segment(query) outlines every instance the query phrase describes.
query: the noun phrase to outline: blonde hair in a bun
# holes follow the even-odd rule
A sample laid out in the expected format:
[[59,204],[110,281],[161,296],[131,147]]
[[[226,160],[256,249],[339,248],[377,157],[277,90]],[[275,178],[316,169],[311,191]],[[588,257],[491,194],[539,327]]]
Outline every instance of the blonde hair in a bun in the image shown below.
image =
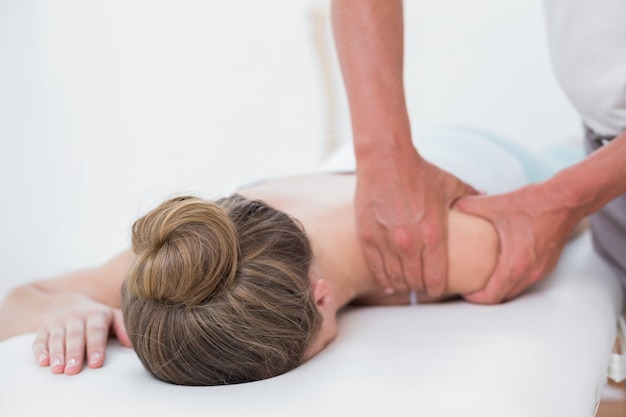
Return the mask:
[[304,350],[320,329],[321,319],[312,296],[308,275],[311,258],[310,244],[303,230],[292,218],[260,201],[248,200],[238,194],[212,202],[195,197],[179,197],[168,200],[135,222],[133,226],[132,247],[134,254],[122,291],[122,309],[126,326],[134,348],[146,369],[157,378],[170,383],[186,385],[219,385],[259,380],[283,373],[299,365],[303,360]]

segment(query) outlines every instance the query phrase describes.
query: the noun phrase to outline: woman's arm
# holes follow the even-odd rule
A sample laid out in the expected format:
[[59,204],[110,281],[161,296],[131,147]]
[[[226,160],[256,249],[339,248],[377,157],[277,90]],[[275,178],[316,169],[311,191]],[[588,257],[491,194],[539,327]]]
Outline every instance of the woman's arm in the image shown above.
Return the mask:
[[464,295],[482,289],[495,268],[499,251],[499,238],[495,227],[489,222],[479,217],[466,214],[456,210],[451,210],[449,216],[449,263],[447,295]]
[[[485,220],[479,217],[465,214],[455,210],[450,210],[448,220],[449,235],[448,252],[449,263],[446,292],[440,296],[433,297],[424,292],[416,293],[418,303],[427,303],[438,302],[472,293],[483,288],[496,265],[499,248],[499,239],[495,227]],[[406,292],[399,292],[389,295],[379,291],[374,291],[355,299],[352,304],[359,305],[404,305],[411,302],[411,294]]]
[[37,331],[38,335],[33,347],[38,362],[43,366],[52,365],[53,372],[78,373],[82,366],[86,349],[89,356],[89,367],[101,366],[104,359],[104,350],[110,329],[124,345],[130,345],[122,324],[120,311],[120,289],[132,254],[128,251],[115,257],[100,267],[67,274],[56,278],[31,283],[20,286],[11,291],[0,305],[0,341],[20,334]]

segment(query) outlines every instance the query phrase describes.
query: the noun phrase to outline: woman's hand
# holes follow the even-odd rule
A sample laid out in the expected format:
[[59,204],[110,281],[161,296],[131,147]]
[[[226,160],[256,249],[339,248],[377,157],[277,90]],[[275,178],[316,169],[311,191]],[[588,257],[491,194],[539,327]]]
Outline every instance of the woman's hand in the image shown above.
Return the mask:
[[45,324],[40,327],[33,345],[33,351],[36,359],[40,366],[50,366],[53,373],[72,375],[79,373],[82,369],[85,361],[90,368],[97,368],[103,365],[105,357],[105,350],[108,338],[110,334],[116,337],[123,346],[131,347],[131,344],[123,324],[121,311],[78,294],[67,295],[71,300],[65,299],[60,309],[49,317]]

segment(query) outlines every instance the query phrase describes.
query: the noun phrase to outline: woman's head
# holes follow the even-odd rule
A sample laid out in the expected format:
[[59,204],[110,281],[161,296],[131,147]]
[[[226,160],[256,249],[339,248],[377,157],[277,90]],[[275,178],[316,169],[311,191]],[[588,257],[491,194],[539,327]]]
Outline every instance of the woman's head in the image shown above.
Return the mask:
[[312,294],[308,276],[311,259],[311,247],[304,232],[289,216],[259,201],[251,201],[237,195],[211,202],[193,197],[171,198],[133,224],[132,248],[135,255],[122,289],[122,307],[125,323],[134,348],[146,369],[159,379],[171,383],[189,385],[213,385],[237,383],[263,379],[283,373],[299,365],[304,359],[305,350],[319,330],[322,321]]

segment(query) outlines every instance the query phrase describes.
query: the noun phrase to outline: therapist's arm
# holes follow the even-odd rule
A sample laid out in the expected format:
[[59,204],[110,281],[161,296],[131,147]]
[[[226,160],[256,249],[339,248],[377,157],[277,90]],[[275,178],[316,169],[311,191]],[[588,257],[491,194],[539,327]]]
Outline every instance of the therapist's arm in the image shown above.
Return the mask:
[[130,346],[130,342],[124,328],[120,310],[120,290],[131,256],[129,251],[115,257],[100,267],[65,274],[56,278],[29,283],[13,289],[0,304],[0,341],[23,333],[38,332],[33,347],[36,360],[42,366],[50,366],[53,373],[74,374],[80,372],[84,363],[93,368],[102,366],[104,362],[105,347],[110,334],[116,336],[123,345]]
[[359,235],[367,263],[379,283],[389,291],[410,289],[425,290],[432,296],[440,296],[445,292],[448,265],[447,250],[448,242],[447,219],[450,206],[460,195],[476,192],[455,177],[424,160],[412,144],[410,124],[405,101],[403,77],[403,6],[401,0],[332,0],[332,22],[335,41],[350,109],[354,146],[357,162],[357,187],[355,197],[355,206]]
[[552,178],[542,183],[534,184],[504,195],[479,197],[463,197],[456,206],[465,212],[486,218],[494,224],[500,236],[501,249],[497,265],[485,288],[480,291],[464,296],[467,300],[478,303],[493,304],[511,299],[552,271],[575,225],[585,217],[597,211],[610,201],[626,192],[626,132],[596,151],[579,163],[560,171]]

